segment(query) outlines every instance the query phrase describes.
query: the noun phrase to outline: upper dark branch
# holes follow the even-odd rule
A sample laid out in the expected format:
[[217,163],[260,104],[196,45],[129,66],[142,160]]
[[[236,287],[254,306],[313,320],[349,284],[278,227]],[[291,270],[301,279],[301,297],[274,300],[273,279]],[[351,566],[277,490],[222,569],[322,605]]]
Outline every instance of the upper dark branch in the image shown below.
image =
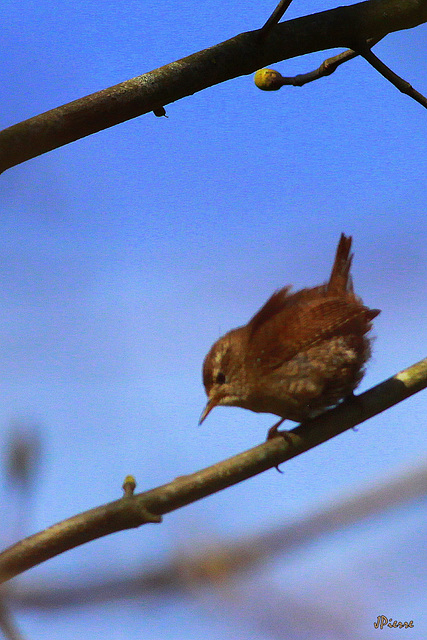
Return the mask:
[[339,47],[350,47],[353,42],[385,35],[390,32],[411,28],[427,21],[427,0],[370,0],[350,6],[337,8],[275,25],[266,41],[260,41],[259,30],[240,34],[226,41],[150,72],[54,109],[12,126],[0,132],[0,172],[15,165],[81,138],[148,112],[214,85],[239,76],[249,74],[266,65],[316,51]]

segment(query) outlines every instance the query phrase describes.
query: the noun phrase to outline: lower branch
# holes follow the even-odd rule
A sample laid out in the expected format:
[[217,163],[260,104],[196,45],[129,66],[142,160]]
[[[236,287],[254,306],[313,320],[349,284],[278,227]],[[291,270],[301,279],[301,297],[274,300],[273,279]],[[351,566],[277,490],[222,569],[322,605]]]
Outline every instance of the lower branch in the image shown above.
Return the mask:
[[195,549],[183,551],[162,563],[158,562],[154,567],[116,573],[113,567],[96,582],[83,579],[77,582],[58,575],[47,584],[43,581],[21,583],[4,592],[8,602],[14,608],[39,609],[48,610],[85,604],[89,597],[92,604],[144,595],[162,598],[173,593],[178,594],[191,583],[206,586],[218,584],[218,580],[231,579],[272,561],[275,555],[302,548],[338,531],[351,527],[367,518],[378,518],[385,512],[406,507],[410,504],[425,499],[427,487],[427,463],[411,469],[406,469],[380,483],[375,482],[362,491],[358,484],[353,495],[345,498],[335,497],[329,504],[313,509],[289,523],[286,518],[279,524],[248,535],[242,534],[237,540],[229,541],[221,540],[213,544],[207,540],[201,545],[199,539]]
[[427,386],[427,358],[369,390],[314,419],[306,422],[288,432],[286,438],[277,437],[229,459],[190,475],[178,477],[174,481],[143,493],[132,496],[126,495],[120,499],[77,515],[29,537],[6,549],[0,556],[0,582],[4,582],[22,572],[58,554],[92,540],[123,529],[138,527],[142,524],[160,521],[160,516],[233,485],[290,459],[314,447],[381,412],[419,391]]

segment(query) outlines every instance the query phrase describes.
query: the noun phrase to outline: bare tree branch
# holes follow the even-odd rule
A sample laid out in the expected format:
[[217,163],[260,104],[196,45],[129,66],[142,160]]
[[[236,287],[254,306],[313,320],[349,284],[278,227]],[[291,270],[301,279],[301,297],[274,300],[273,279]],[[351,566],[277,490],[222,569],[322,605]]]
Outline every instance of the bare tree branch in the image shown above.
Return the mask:
[[427,108],[427,98],[413,88],[412,85],[399,76],[388,67],[372,52],[368,43],[364,43],[357,47],[358,53],[375,69],[401,92],[412,98],[425,108]]
[[267,40],[259,42],[259,30],[237,35],[231,39],[145,74],[54,109],[12,126],[0,132],[0,172],[27,160],[79,139],[143,114],[155,110],[159,113],[160,107],[232,78],[253,73],[262,67],[280,61],[316,51],[339,47],[351,47],[354,42],[382,36],[393,31],[412,28],[427,21],[427,0],[370,0],[350,6],[341,7],[278,24],[271,31]]
[[47,609],[85,604],[89,596],[92,603],[144,594],[162,596],[187,588],[189,582],[206,585],[215,582],[218,576],[231,578],[266,562],[274,556],[311,543],[321,537],[358,523],[366,518],[378,517],[382,513],[425,498],[427,491],[427,465],[423,464],[399,473],[380,483],[376,483],[352,496],[334,500],[328,505],[310,512],[291,524],[285,523],[249,536],[244,536],[233,542],[220,541],[212,545],[207,542],[189,555],[184,553],[155,568],[135,571],[131,574],[105,577],[95,584],[86,580],[80,584],[65,584],[60,576],[33,584],[20,583],[4,593],[9,602],[15,606]]
[[[267,91],[273,91],[278,90],[283,86],[296,86],[300,87],[306,84],[317,80],[323,77],[331,75],[340,65],[353,59],[361,54],[351,49],[349,49],[337,55],[324,60],[318,68],[309,72],[289,77],[284,76],[276,70],[272,69],[261,69],[256,72],[254,79],[256,86],[260,89]],[[371,47],[380,41],[384,36],[370,39],[366,43]]]
[[137,527],[148,522],[159,522],[162,515],[198,500],[280,464],[316,446],[394,405],[427,386],[427,358],[373,388],[314,419],[306,422],[288,432],[286,439],[279,436],[240,454],[190,475],[178,477],[174,481],[146,492],[114,501],[65,520],[23,540],[5,550],[0,556],[0,583],[58,554],[97,538],[124,529]]
[[3,600],[1,598],[0,603],[0,630],[2,633],[5,640],[24,640],[24,638],[20,632],[17,628],[8,608],[6,606]]
[[279,4],[278,4],[273,12],[269,18],[260,30],[259,35],[259,39],[265,39],[268,34],[274,26],[279,22],[290,5],[293,0],[280,0]]

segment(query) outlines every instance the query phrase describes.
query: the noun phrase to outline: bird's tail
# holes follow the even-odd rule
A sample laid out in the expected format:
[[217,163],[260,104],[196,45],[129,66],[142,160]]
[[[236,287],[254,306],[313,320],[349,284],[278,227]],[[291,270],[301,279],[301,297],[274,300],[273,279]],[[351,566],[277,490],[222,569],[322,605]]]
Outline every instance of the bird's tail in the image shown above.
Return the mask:
[[351,265],[353,256],[350,252],[352,241],[352,236],[345,236],[342,232],[338,245],[335,258],[327,288],[328,292],[332,294],[346,291],[353,292],[353,287],[350,272]]

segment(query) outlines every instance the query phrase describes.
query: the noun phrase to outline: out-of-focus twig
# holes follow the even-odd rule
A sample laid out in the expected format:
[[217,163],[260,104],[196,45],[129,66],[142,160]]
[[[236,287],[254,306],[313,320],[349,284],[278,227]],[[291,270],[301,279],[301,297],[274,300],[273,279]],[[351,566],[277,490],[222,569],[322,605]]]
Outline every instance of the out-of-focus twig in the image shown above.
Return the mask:
[[39,429],[35,427],[24,424],[12,423],[8,440],[6,444],[6,470],[7,478],[13,486],[22,488],[22,490],[29,490],[33,484],[40,466],[41,454],[41,441]]
[[9,428],[9,432],[6,436],[4,445],[5,471],[9,509],[7,518],[2,519],[3,528],[8,527],[2,532],[11,540],[17,540],[28,534],[28,526],[31,519],[37,477],[41,470],[42,450],[41,430],[38,426],[29,422],[22,422],[13,420]]
[[0,597],[0,630],[2,633],[5,640],[24,640],[24,638],[19,631],[16,626],[8,608],[6,606],[2,599]]

